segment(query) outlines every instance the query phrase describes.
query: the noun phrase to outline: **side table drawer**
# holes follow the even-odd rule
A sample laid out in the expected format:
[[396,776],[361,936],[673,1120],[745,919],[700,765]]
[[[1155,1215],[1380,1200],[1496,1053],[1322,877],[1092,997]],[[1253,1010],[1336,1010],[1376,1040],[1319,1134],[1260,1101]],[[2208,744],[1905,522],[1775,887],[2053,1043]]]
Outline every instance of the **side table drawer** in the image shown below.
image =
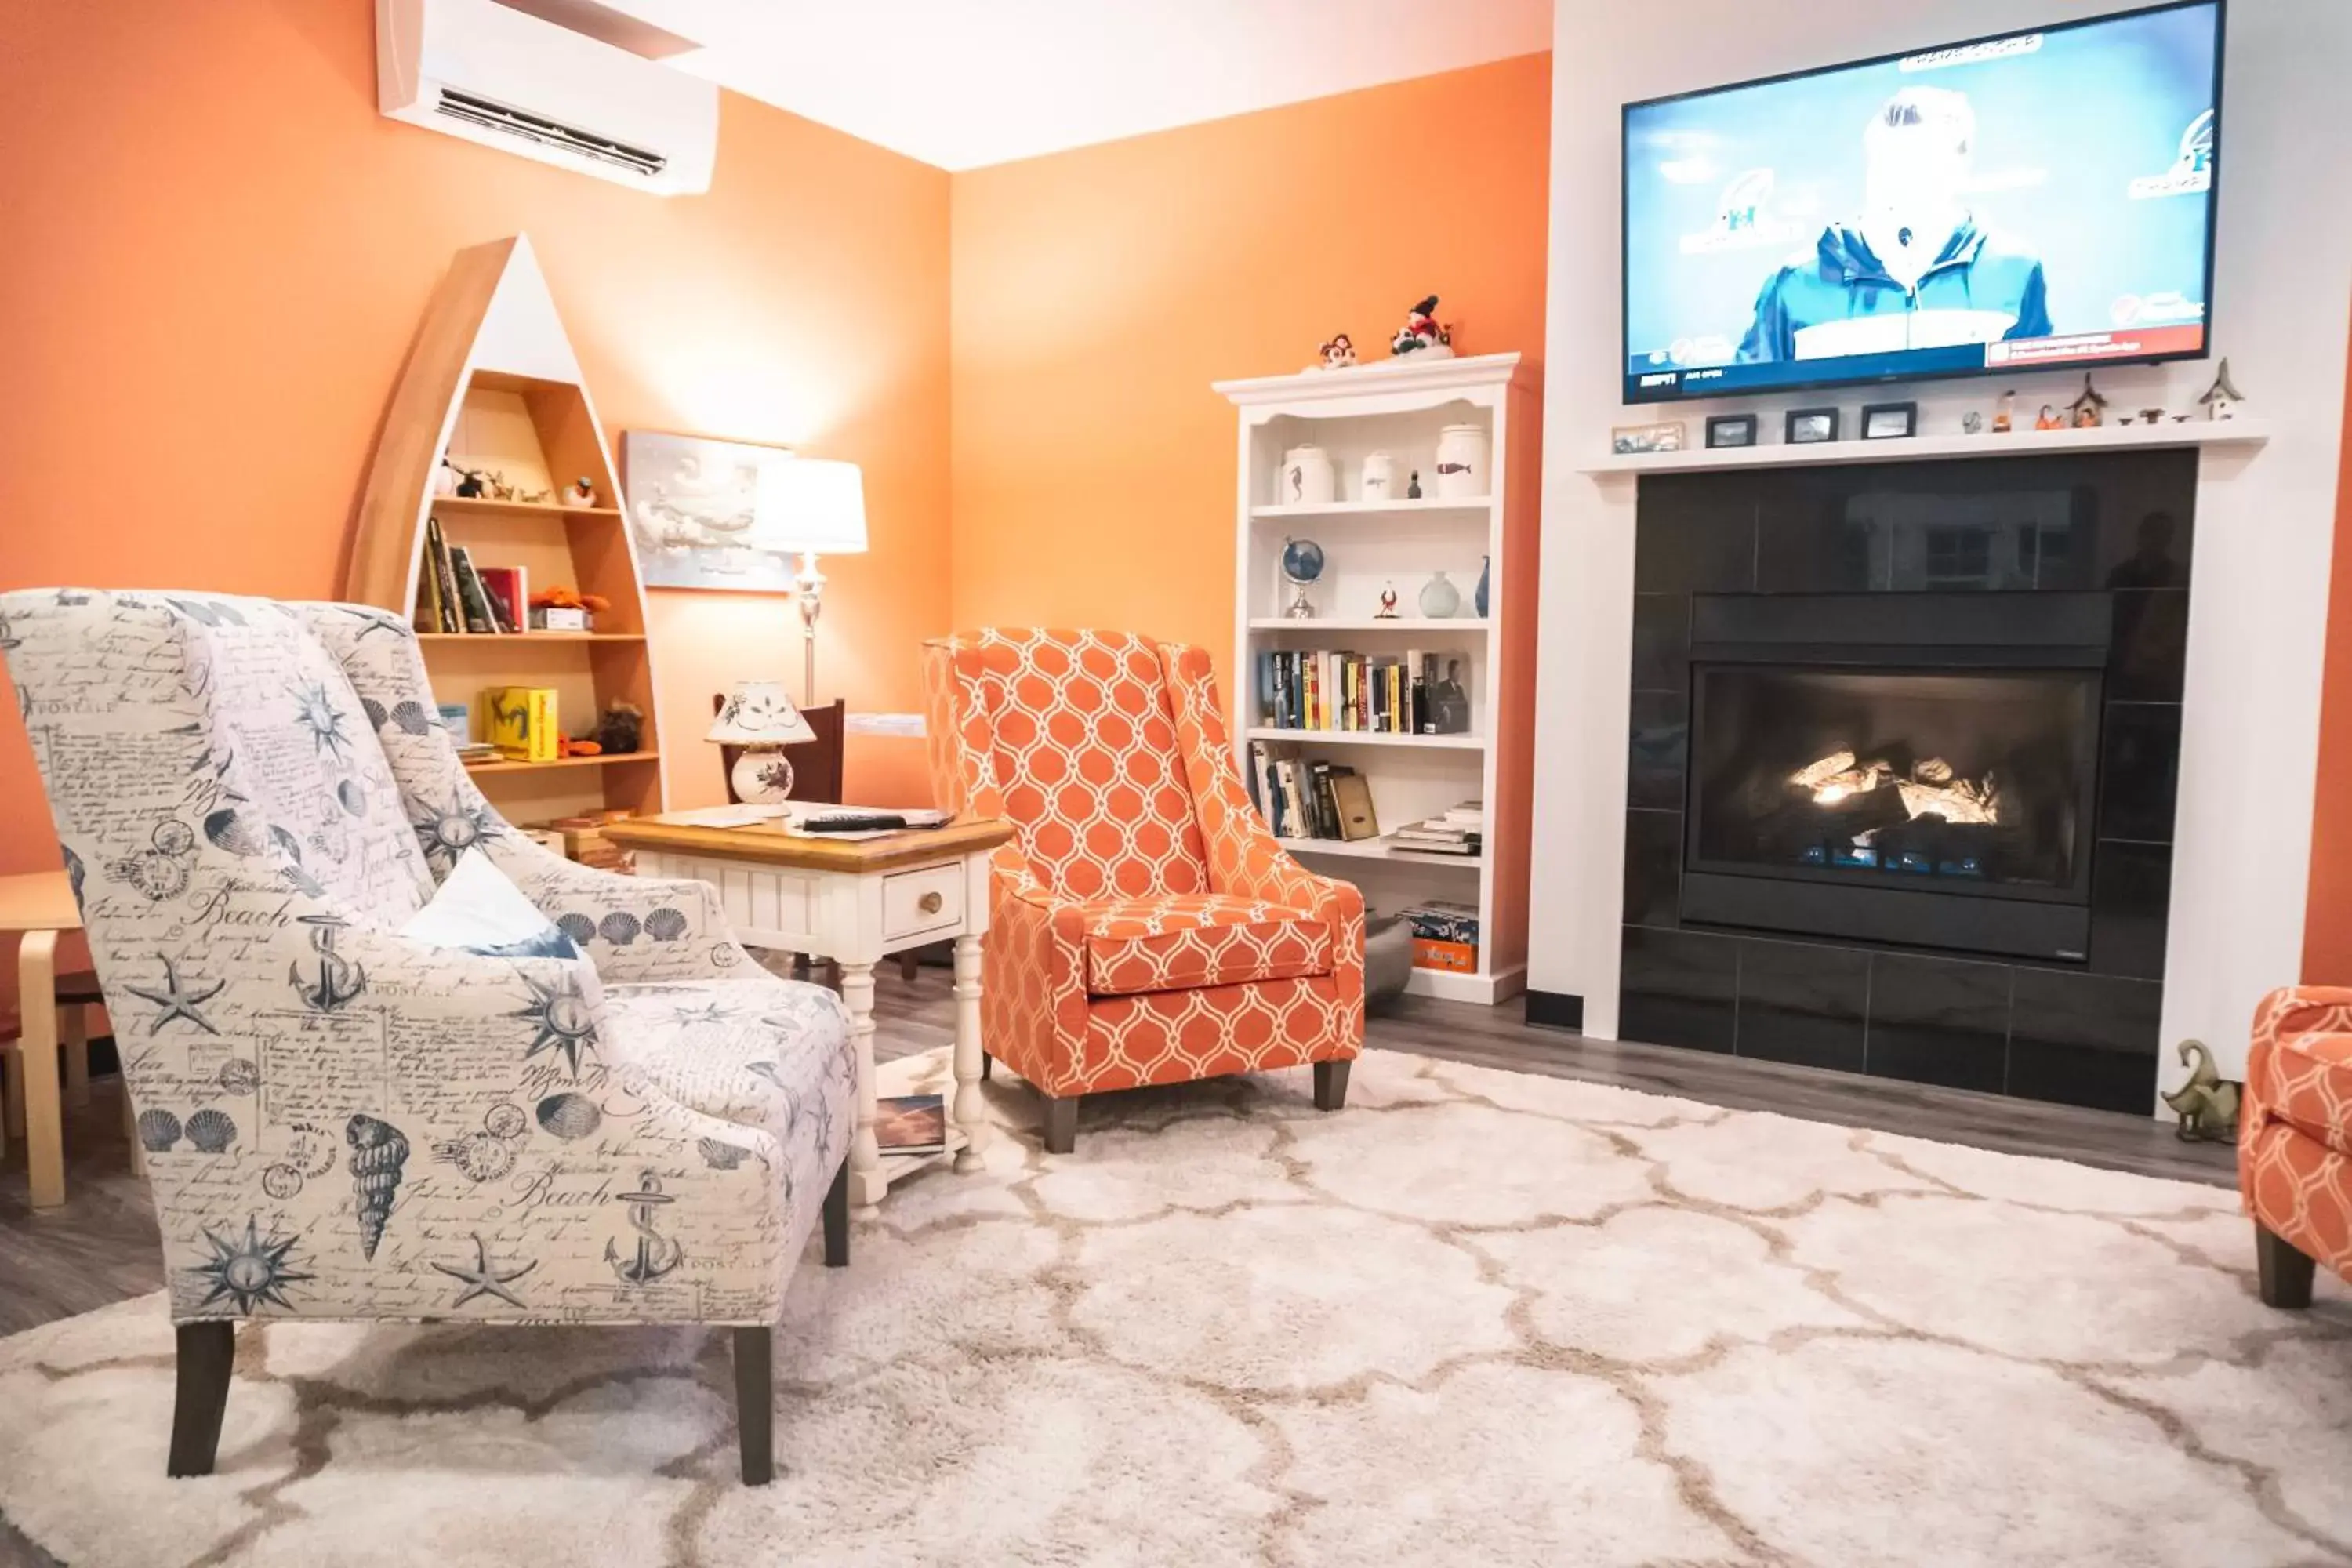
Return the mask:
[[964,869],[960,862],[885,876],[883,893],[884,940],[890,941],[961,923],[964,913]]

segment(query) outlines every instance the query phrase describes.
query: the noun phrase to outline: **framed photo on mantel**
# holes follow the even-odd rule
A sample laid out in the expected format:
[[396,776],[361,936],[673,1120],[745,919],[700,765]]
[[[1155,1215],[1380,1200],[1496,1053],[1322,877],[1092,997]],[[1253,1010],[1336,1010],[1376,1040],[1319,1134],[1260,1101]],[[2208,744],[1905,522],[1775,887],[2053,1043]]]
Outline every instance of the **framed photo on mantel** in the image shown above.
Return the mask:
[[788,556],[748,547],[760,469],[765,462],[791,457],[787,448],[687,435],[632,430],[622,435],[623,482],[629,510],[628,522],[646,587],[710,589],[785,593],[792,589],[794,564]]

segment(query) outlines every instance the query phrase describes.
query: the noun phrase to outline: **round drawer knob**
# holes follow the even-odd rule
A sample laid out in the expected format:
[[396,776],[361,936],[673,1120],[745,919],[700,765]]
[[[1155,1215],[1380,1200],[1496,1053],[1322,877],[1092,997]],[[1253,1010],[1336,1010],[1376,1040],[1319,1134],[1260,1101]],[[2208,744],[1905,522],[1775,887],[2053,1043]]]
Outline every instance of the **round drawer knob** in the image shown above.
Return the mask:
[[943,896],[940,891],[934,890],[924,893],[918,901],[918,908],[921,913],[928,915],[939,913],[943,906]]

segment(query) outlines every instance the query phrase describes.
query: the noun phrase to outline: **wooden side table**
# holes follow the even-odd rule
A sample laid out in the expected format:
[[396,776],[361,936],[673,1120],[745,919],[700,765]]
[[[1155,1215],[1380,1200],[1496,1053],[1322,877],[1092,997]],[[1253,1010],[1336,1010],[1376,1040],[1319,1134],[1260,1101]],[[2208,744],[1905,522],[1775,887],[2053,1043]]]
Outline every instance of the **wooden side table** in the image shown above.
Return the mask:
[[[856,1054],[857,1122],[850,1154],[850,1199],[869,1218],[893,1180],[950,1157],[959,1171],[976,1171],[986,1129],[981,1091],[982,943],[989,924],[989,862],[992,852],[1014,835],[1009,823],[978,818],[866,840],[793,835],[772,820],[748,826],[709,826],[685,820],[701,814],[683,813],[614,822],[603,830],[606,838],[633,851],[642,875],[695,879],[715,886],[737,936],[748,944],[825,957],[838,963]],[[876,1135],[877,1100],[872,1013],[874,965],[894,952],[946,940],[954,941],[955,1092],[950,1100],[946,1149],[938,1154],[882,1156]]]
[[20,1036],[17,1044],[32,1206],[39,1208],[60,1206],[65,1200],[55,954],[59,933],[80,929],[79,914],[67,873],[59,871],[0,877],[0,932],[21,932],[18,952]]

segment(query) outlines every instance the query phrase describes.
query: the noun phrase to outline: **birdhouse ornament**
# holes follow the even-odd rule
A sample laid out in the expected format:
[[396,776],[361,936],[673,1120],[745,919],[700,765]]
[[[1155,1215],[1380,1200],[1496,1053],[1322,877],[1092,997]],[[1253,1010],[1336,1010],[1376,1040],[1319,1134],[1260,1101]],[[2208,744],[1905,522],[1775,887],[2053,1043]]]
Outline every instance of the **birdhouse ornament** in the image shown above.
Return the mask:
[[2231,419],[2236,407],[2244,401],[2231,381],[2228,361],[2225,356],[2221,362],[2214,381],[2197,401],[2205,407],[2209,419],[2217,421]]

